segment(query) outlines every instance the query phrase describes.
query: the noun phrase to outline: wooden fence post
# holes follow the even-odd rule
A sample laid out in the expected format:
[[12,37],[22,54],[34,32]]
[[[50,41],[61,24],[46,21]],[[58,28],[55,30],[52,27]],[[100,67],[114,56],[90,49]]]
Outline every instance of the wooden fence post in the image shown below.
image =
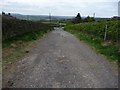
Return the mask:
[[107,29],[107,25],[106,23],[105,30],[104,37],[104,41],[106,41]]

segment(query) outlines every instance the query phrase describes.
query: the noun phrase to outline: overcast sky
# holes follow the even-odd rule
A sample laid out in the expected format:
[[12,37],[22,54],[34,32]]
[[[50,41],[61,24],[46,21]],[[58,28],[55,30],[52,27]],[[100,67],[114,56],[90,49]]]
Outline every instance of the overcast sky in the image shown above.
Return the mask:
[[49,12],[53,15],[62,15],[62,16],[66,15],[73,16],[77,16],[75,15],[79,12],[81,15],[82,16],[93,16],[93,13],[95,13],[96,17],[107,17],[118,16],[118,1],[120,0],[0,0],[0,6],[2,6],[2,11],[6,12],[15,13],[23,14],[36,15],[48,15],[49,13]]

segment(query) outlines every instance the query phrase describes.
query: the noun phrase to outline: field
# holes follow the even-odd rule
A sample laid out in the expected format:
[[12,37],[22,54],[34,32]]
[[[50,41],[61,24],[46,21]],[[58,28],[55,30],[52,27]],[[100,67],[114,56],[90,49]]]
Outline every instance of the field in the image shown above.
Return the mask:
[[30,46],[31,48],[35,43],[38,40],[46,34],[46,33],[51,31],[51,27],[49,23],[45,23],[29,21],[25,20],[20,20],[10,16],[3,16],[2,19],[3,19],[2,30],[2,48],[3,54],[2,52],[3,57],[2,58],[3,66],[5,66],[9,64],[14,63],[14,62],[22,57],[28,53],[29,53]]
[[25,33],[38,30],[43,31],[45,31],[45,29],[49,29],[50,27],[49,23],[47,24],[48,23],[44,24],[40,22],[36,22],[24,20],[20,20],[15,18],[14,17],[5,15],[6,16],[2,16],[2,39],[4,40],[14,36],[20,35]]
[[[119,52],[120,48],[119,44],[120,42],[119,40],[120,36],[120,31],[119,33],[120,29],[118,27],[120,26],[118,26],[119,24],[117,23],[120,23],[120,20],[114,20],[110,21],[96,22],[87,23],[73,24],[67,24],[65,28],[65,30],[73,34],[79,38],[79,39],[84,41],[86,42],[96,49],[96,51],[106,56],[108,56],[106,57],[112,61],[120,61],[120,50]],[[106,39],[105,36],[105,32],[106,34]]]

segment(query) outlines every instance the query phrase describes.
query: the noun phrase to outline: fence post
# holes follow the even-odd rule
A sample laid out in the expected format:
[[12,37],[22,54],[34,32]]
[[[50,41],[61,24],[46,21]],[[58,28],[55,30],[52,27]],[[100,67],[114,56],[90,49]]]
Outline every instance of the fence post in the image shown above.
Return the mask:
[[104,41],[106,41],[107,29],[107,25],[106,23],[105,30],[104,37]]

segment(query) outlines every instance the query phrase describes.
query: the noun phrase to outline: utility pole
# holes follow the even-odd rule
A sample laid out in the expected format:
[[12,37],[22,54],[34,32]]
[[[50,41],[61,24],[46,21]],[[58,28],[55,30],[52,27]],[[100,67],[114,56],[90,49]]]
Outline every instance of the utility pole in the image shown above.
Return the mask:
[[95,18],[95,13],[93,13],[93,18]]
[[51,13],[49,13],[49,20],[51,23]]
[[50,27],[50,31],[51,29],[51,20],[52,22],[51,17],[51,13],[49,13],[49,17]]

